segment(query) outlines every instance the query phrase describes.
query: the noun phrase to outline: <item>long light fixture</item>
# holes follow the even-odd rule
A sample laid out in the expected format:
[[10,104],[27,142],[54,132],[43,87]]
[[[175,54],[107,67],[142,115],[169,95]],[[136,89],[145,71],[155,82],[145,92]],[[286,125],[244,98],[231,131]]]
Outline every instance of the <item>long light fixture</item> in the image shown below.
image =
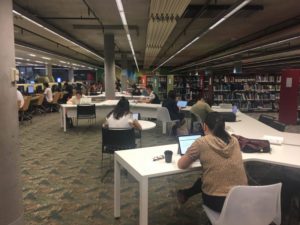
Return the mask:
[[19,16],[36,25],[41,28],[42,28],[47,31],[63,39],[84,50],[95,56],[103,61],[104,61],[104,58],[95,53],[88,49],[82,46],[59,34],[35,21],[24,15],[20,13],[15,10],[13,10],[13,13]]
[[193,63],[174,70],[172,71],[176,71],[191,67],[204,64],[210,62],[226,58],[233,56],[251,51],[255,51],[260,49],[270,47],[288,42],[295,40],[300,39],[300,35],[296,35],[298,36],[291,37],[281,40],[258,46],[238,51],[225,55],[221,56],[211,59],[201,62],[197,63]]
[[124,29],[126,33],[126,34],[129,44],[132,54],[132,55],[134,59],[137,70],[139,73],[139,68],[136,57],[132,42],[132,41],[129,30],[128,25],[125,14],[124,8],[121,0],[116,0],[117,7],[121,18]]
[[212,30],[216,27],[222,23],[227,19],[250,2],[253,0],[245,0],[235,7],[229,12],[225,15],[219,20],[212,25],[198,36],[191,41],[166,60],[153,70],[152,72],[156,71],[158,69],[172,59],[177,55],[187,48],[195,42],[205,35],[211,30]]

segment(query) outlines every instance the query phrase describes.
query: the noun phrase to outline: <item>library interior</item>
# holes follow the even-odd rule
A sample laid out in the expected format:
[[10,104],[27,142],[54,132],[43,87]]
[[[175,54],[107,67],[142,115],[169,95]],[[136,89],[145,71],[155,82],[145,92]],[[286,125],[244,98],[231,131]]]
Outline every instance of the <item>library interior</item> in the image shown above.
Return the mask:
[[53,0],[49,1],[31,0],[0,0],[0,90],[2,94],[0,112],[0,225],[197,225],[300,225],[300,0]]

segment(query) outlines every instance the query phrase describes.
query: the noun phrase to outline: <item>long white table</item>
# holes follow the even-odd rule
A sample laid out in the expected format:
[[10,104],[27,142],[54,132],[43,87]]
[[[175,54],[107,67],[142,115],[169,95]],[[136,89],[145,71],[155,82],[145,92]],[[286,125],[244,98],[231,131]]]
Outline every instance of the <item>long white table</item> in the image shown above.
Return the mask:
[[[125,168],[139,183],[140,196],[139,199],[140,210],[139,215],[139,225],[148,225],[148,189],[149,179],[151,178],[187,172],[199,169],[201,166],[199,161],[193,163],[189,169],[182,170],[177,167],[177,162],[180,157],[177,153],[178,151],[178,146],[176,143],[171,145],[167,145],[121,151],[115,152],[114,171],[114,218],[120,218],[120,169]],[[284,137],[289,139],[285,141],[283,145],[271,145],[271,153],[242,153],[243,161],[257,161],[280,165],[289,167],[300,168],[300,134],[289,134]],[[283,136],[284,132],[280,132],[242,113],[238,113],[237,117],[240,122],[226,123],[226,127],[233,133],[244,136],[248,138],[261,138],[265,135],[279,136]],[[167,163],[163,160],[153,161],[153,157],[164,154],[165,149],[173,151],[173,156],[172,163]],[[286,142],[292,142],[297,145],[286,144]]]
[[[156,114],[157,108],[161,107],[161,105],[159,104],[137,103],[134,101],[130,101],[130,110],[133,112],[139,112],[143,118],[156,118],[157,112]],[[66,117],[65,115],[72,118],[76,118],[77,116],[77,105],[63,104],[61,104],[61,126],[64,130],[65,133],[67,129],[66,124]],[[118,102],[118,100],[106,100],[106,101],[95,103],[96,109],[96,113],[97,117],[104,117],[110,112],[111,112]]]

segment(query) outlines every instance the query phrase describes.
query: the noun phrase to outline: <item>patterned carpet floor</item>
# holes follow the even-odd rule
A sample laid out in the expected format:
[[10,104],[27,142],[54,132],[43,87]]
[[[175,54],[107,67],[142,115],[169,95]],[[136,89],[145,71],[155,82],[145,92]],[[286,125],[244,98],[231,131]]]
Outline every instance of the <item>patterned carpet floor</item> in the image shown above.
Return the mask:
[[[21,172],[25,217],[28,225],[134,225],[138,224],[139,206],[138,201],[139,197],[138,184],[131,176],[124,172],[122,173],[121,182],[122,189],[121,194],[121,219],[115,220],[113,216],[113,173],[109,173],[102,183],[102,177],[108,168],[101,170],[101,119],[97,118],[97,124],[92,126],[80,121],[80,126],[69,130],[65,134],[60,127],[59,112],[34,117],[32,123],[25,123],[20,126],[20,136]],[[183,206],[178,205],[176,197],[176,190],[192,185],[201,172],[195,172],[178,175],[151,179],[149,183],[149,225],[205,225],[209,223],[201,205],[201,195],[196,196],[191,199]],[[176,143],[176,138],[161,134],[161,125],[154,129],[143,132],[142,142],[144,147],[167,144]]]

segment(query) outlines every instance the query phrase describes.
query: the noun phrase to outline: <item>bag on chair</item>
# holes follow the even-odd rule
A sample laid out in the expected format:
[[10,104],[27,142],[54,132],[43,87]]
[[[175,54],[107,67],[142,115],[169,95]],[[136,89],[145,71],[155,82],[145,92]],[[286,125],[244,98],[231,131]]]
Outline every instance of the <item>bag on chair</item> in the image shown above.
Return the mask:
[[234,137],[238,140],[241,150],[242,151],[246,153],[269,153],[271,150],[270,146],[270,142],[267,140],[254,139],[250,139],[237,135],[231,135]]

